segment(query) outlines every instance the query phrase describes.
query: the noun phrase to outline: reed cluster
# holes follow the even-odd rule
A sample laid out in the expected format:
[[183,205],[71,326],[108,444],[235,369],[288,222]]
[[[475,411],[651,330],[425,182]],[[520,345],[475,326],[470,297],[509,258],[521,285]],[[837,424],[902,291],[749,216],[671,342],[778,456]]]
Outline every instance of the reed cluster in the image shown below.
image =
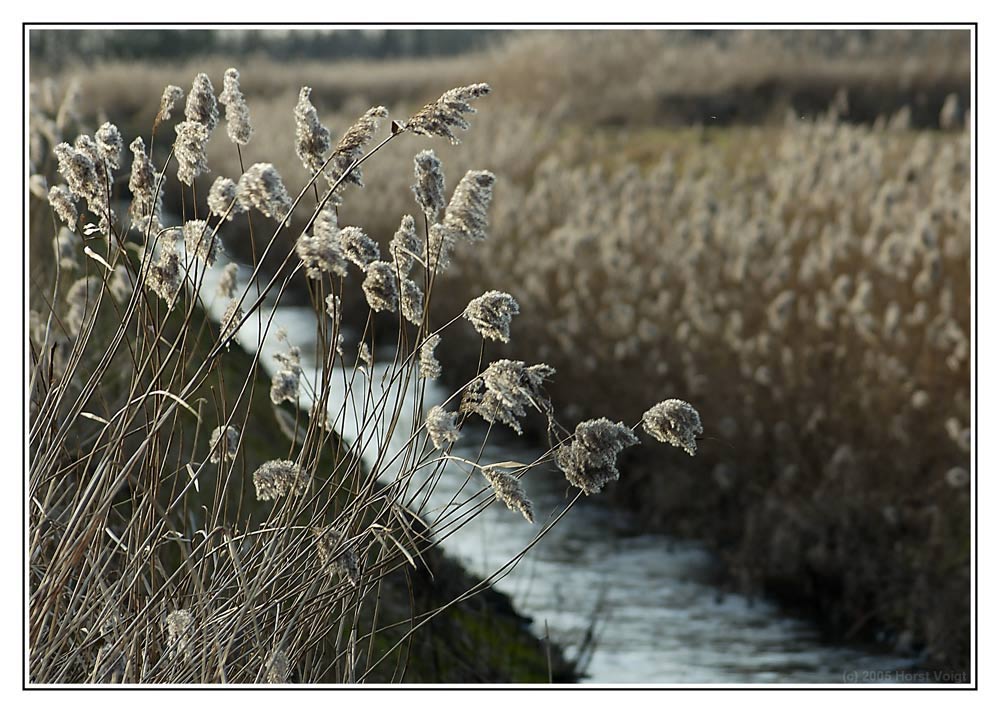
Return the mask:
[[644,410],[647,392],[674,393],[698,405],[705,438],[698,445],[698,459],[637,453],[630,459],[630,479],[612,494],[656,525],[717,542],[748,591],[776,590],[798,605],[813,603],[836,632],[866,631],[940,661],[968,661],[971,410],[970,135],[948,121],[950,99],[943,108],[942,131],[913,131],[903,112],[870,126],[845,123],[833,112],[811,121],[792,117],[782,126],[690,132],[686,143],[628,158],[630,138],[608,141],[610,160],[597,140],[566,157],[548,155],[520,185],[497,198],[492,232],[505,238],[454,256],[455,278],[447,283],[457,305],[491,287],[480,275],[518,275],[518,285],[507,288],[521,310],[510,331],[518,358],[547,362],[564,378],[549,389],[554,404],[578,420],[612,410],[628,422],[651,420],[664,439],[692,452],[696,443],[672,433],[678,421]]
[[[390,142],[416,144],[441,137],[456,143],[487,84],[453,88],[385,131],[383,106],[364,111],[335,144],[305,86],[286,110],[297,126],[280,142],[293,149],[307,177],[292,182],[256,147],[264,132],[243,92],[253,78],[229,68],[219,97],[208,73],[198,73],[187,93],[170,84],[164,92],[147,141],[106,122],[91,136],[76,92],[69,91],[56,111],[40,101],[31,109],[32,175],[29,470],[29,680],[34,683],[214,683],[361,682],[402,678],[412,649],[448,609],[472,597],[517,562],[517,558],[441,606],[403,612],[383,605],[382,595],[397,577],[432,576],[433,549],[496,500],[534,522],[523,476],[539,464],[556,463],[579,490],[567,507],[618,477],[617,454],[640,438],[621,422],[609,434],[583,423],[573,433],[559,424],[547,390],[556,370],[544,364],[477,359],[474,376],[442,404],[424,404],[425,380],[446,377],[437,359],[466,317],[485,339],[507,342],[519,305],[509,294],[492,289],[440,320],[436,304],[453,253],[486,245],[495,175],[487,170],[468,171],[444,202],[442,166],[425,149],[396,168],[417,184],[384,260],[382,245],[341,215],[363,186],[359,171]],[[485,463],[451,454],[463,437],[482,441],[484,432],[469,423],[505,424],[518,433],[536,413],[552,444],[533,464]],[[275,320],[277,303],[300,276],[317,319],[313,342],[297,345]],[[443,468],[457,466],[482,475],[480,491],[443,510],[427,506]],[[224,109],[231,169],[212,176],[223,118]],[[546,517],[533,543],[558,522],[564,511]],[[373,324],[395,319],[397,329],[387,336]],[[131,168],[121,161],[126,140],[132,152]],[[238,264],[232,254],[247,251],[252,261]],[[343,348],[346,333],[358,351]],[[269,255],[279,269],[264,269]]]

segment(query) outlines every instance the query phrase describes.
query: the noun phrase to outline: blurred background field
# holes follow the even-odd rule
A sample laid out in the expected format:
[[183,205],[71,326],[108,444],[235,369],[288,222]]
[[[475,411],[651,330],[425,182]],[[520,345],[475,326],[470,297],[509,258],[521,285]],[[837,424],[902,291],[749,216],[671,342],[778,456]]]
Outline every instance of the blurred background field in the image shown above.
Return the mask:
[[[679,451],[626,452],[621,478],[608,495],[651,529],[709,542],[726,566],[728,587],[770,596],[815,618],[833,638],[875,642],[932,666],[968,669],[970,625],[970,48],[968,32],[956,30],[675,30],[597,31],[187,32],[33,32],[31,37],[32,173],[43,173],[60,126],[43,118],[58,115],[68,92],[78,98],[74,111],[89,131],[110,118],[128,139],[148,135],[165,85],[187,86],[198,71],[221,87],[224,69],[237,66],[255,131],[243,159],[273,161],[289,186],[302,186],[308,177],[294,154],[294,109],[301,86],[308,85],[322,121],[337,135],[374,103],[401,120],[449,87],[484,81],[493,86],[460,146],[436,145],[451,189],[468,168],[486,168],[498,176],[489,240],[475,250],[457,250],[432,315],[443,322],[484,291],[503,285],[521,304],[508,347],[488,346],[488,356],[548,362],[561,374],[551,396],[568,422],[608,414],[634,424],[654,394],[669,394],[696,404],[706,429],[695,459]],[[340,224],[361,226],[384,247],[413,203],[411,164],[418,142],[404,136],[364,169],[368,189],[346,193]],[[457,386],[472,376],[482,342],[467,324],[440,357]],[[196,188],[203,197],[215,175],[239,178],[241,167],[219,131],[207,148],[214,174]],[[248,235],[234,224],[223,237],[228,251],[251,262]],[[345,320],[367,318],[358,289],[345,301]],[[160,164],[174,136],[166,125],[152,142]],[[181,195],[170,174],[166,196]]]

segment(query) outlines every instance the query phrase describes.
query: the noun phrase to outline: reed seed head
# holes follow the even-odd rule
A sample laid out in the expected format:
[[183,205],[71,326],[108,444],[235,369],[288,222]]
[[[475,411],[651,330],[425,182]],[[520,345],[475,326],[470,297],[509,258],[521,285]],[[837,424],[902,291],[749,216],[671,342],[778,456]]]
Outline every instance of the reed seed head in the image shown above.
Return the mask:
[[424,261],[431,273],[440,275],[450,264],[450,256],[455,242],[453,234],[445,229],[441,224],[436,223],[429,228],[428,239],[425,245]]
[[556,463],[571,484],[579,488],[587,495],[599,492],[607,483],[619,479],[620,475],[617,465],[617,458],[623,449],[638,444],[639,440],[631,430],[621,422],[614,423],[604,417],[583,422],[577,425],[572,439],[558,448],[555,457]]
[[104,159],[96,141],[85,133],[77,136],[74,142],[74,148],[78,151],[83,153],[89,158],[96,168],[98,172],[106,171],[107,167]]
[[408,279],[403,279],[400,284],[400,306],[403,317],[407,320],[415,325],[419,325],[422,321],[423,317],[423,292],[420,286],[412,280]]
[[476,413],[489,423],[501,422],[507,425],[520,435],[523,431],[518,419],[524,417],[529,406],[542,413],[551,414],[551,405],[542,388],[544,381],[556,372],[552,367],[542,363],[527,368],[523,362],[503,359],[491,363],[484,372],[471,383],[463,396],[461,407],[462,413]]
[[65,178],[70,192],[75,196],[91,199],[100,191],[100,186],[96,166],[88,152],[79,150],[67,143],[60,143],[53,150],[57,160],[59,173]]
[[234,216],[247,212],[247,207],[237,200],[237,187],[235,182],[228,178],[220,176],[215,179],[210,189],[207,199],[208,208],[212,214],[220,217],[225,216],[226,221],[231,221]]
[[78,212],[73,194],[67,186],[59,184],[51,187],[48,192],[48,199],[51,207],[59,219],[71,228],[75,227],[78,219]]
[[463,316],[470,321],[478,333],[485,338],[507,343],[510,337],[510,325],[513,316],[519,314],[519,306],[516,300],[509,294],[493,290],[485,293],[481,296],[470,301],[464,312]]
[[180,258],[176,246],[176,229],[170,229],[165,233],[160,241],[160,249],[156,260],[148,265],[144,281],[147,287],[168,303],[168,307],[172,308],[180,292],[184,278]]
[[299,382],[301,374],[301,368],[297,365],[290,366],[286,365],[286,367],[276,372],[272,380],[271,398],[273,403],[278,404],[283,401],[296,402],[298,398]]
[[302,495],[307,490],[309,483],[309,476],[299,465],[289,460],[271,460],[262,465],[253,473],[253,480],[257,499],[263,501],[274,500],[287,494]]
[[529,523],[534,523],[534,514],[532,504],[527,497],[520,480],[508,473],[492,466],[487,466],[482,469],[483,475],[493,489],[496,500],[504,503],[508,509],[514,512],[520,512]]
[[442,225],[444,229],[450,236],[452,241],[456,241],[460,238],[473,242],[485,240],[487,236],[488,219],[487,214],[492,198],[495,176],[490,171],[473,171],[469,170],[461,180],[455,190],[446,210]]
[[270,684],[283,684],[288,682],[291,665],[287,654],[281,649],[277,649],[272,654],[267,663],[266,682]]
[[645,412],[642,419],[644,430],[660,441],[685,450],[689,455],[694,456],[697,448],[696,437],[702,434],[703,430],[698,411],[690,404],[680,399],[668,399],[657,404]]
[[189,187],[198,176],[209,171],[207,159],[207,144],[210,132],[204,123],[189,120],[178,123],[174,128],[177,136],[174,146],[174,154],[178,164],[178,180]]
[[167,615],[166,620],[168,632],[168,655],[172,660],[181,657],[189,661],[192,655],[191,644],[194,633],[194,618],[190,611],[185,609],[178,609]]
[[238,452],[239,432],[234,426],[230,425],[225,427],[221,426],[215,428],[212,433],[209,441],[210,459],[211,463],[216,464],[234,460]]
[[338,234],[345,257],[360,268],[365,271],[369,264],[379,260],[380,252],[378,245],[358,227],[349,226],[342,229]]
[[425,340],[420,349],[419,366],[419,371],[422,378],[436,379],[441,375],[442,371],[441,365],[436,358],[434,352],[441,340],[440,334],[433,334]]
[[120,168],[120,159],[123,148],[123,139],[117,127],[110,123],[106,122],[95,132],[95,138],[100,157],[107,165],[111,169],[116,169]]
[[217,295],[221,296],[227,299],[233,299],[237,288],[238,264],[230,262],[224,268],[217,287]]
[[196,122],[202,124],[206,129],[206,136],[212,132],[218,123],[219,117],[216,99],[211,81],[207,74],[201,72],[195,77],[191,90],[188,94],[185,110],[185,117],[188,122]]
[[412,216],[404,214],[399,227],[390,243],[389,249],[396,270],[401,278],[407,276],[412,268],[415,259],[421,252],[421,242],[416,230],[415,222]]
[[317,553],[321,566],[328,575],[337,577],[341,581],[346,581],[355,587],[360,583],[360,571],[359,560],[355,548],[349,545],[338,553],[341,543],[344,539],[343,534],[334,529],[321,530],[317,529],[315,532]]
[[365,147],[373,138],[378,128],[380,120],[387,117],[388,113],[385,107],[380,106],[371,108],[348,129],[335,147],[328,166],[331,183],[347,173],[338,190],[350,182],[362,188],[363,184],[360,168],[356,167],[347,174],[352,165],[363,156]]
[[426,419],[426,429],[435,449],[443,449],[458,441],[460,434],[459,428],[456,424],[458,413],[447,411],[437,404],[429,410]]
[[264,215],[280,222],[286,219],[292,206],[292,201],[288,194],[280,175],[273,165],[269,163],[257,163],[249,167],[237,183],[237,198],[239,202],[248,207],[253,207]]
[[435,222],[446,205],[445,192],[445,179],[441,163],[432,150],[424,150],[414,156],[414,169],[416,181],[412,188],[416,201],[423,211],[429,222]]
[[362,285],[369,306],[376,312],[384,311],[395,312],[397,308],[399,296],[397,286],[396,278],[391,265],[382,261],[373,261],[366,267],[366,277]]
[[322,167],[331,145],[330,131],[320,123],[316,109],[310,99],[311,87],[303,87],[300,91],[299,100],[294,110],[296,126],[296,152],[306,170],[315,175]]
[[132,196],[132,202],[130,206],[130,217],[135,227],[143,233],[159,230],[162,210],[162,185],[157,186],[157,174],[151,161],[147,155],[142,137],[138,137],[128,146],[133,154],[129,186]]
[[99,231],[105,235],[109,235],[112,223],[116,221],[115,215],[109,204],[109,196],[113,183],[112,171],[96,141],[87,135],[79,135],[73,144],[74,155],[71,160],[71,170],[79,167],[86,173],[88,163],[94,167],[93,180],[81,181],[80,187],[83,192],[78,194],[86,199],[89,211],[99,218]]
[[454,134],[453,129],[467,130],[469,125],[463,114],[475,114],[475,110],[468,102],[485,95],[491,90],[488,84],[480,83],[452,89],[446,92],[436,101],[426,105],[407,121],[404,128],[419,134],[429,136],[438,136],[446,138],[453,144],[458,144],[459,140]]
[[328,315],[336,324],[340,323],[342,315],[341,312],[341,301],[339,296],[332,294],[328,294],[325,299],[326,310],[325,310]]
[[272,377],[272,384],[270,394],[271,402],[277,405],[285,401],[292,403],[297,403],[299,395],[301,368],[299,347],[290,347],[288,352],[276,354],[275,359],[282,367]]
[[220,321],[220,341],[226,342],[233,338],[237,332],[244,315],[239,299],[232,299],[228,305]]
[[313,226],[313,235],[302,234],[296,242],[296,250],[306,269],[306,276],[313,279],[321,279],[324,274],[336,274],[343,277],[347,275],[347,263],[345,258],[337,224],[336,212],[328,205],[319,214]]
[[225,71],[223,92],[219,97],[219,102],[226,106],[227,133],[232,142],[241,146],[246,145],[250,140],[252,133],[249,110],[244,96],[239,88],[239,72],[234,68],[230,68]]
[[181,87],[173,85],[167,85],[164,90],[160,104],[160,108],[155,120],[155,124],[157,125],[170,119],[175,106],[184,96],[184,92]]
[[186,249],[189,255],[195,256],[210,266],[214,264],[222,247],[221,239],[216,235],[217,231],[213,231],[205,220],[188,220],[183,227],[183,235]]
[[371,368],[373,364],[373,356],[370,348],[367,342],[361,341],[358,345],[358,361]]

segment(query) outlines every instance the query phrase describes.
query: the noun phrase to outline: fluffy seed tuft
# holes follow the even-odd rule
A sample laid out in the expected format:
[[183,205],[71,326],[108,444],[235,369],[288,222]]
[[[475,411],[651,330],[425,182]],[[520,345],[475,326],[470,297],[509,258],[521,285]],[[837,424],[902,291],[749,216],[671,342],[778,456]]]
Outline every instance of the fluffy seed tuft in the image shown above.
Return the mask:
[[219,116],[213,87],[210,79],[206,73],[200,73],[195,77],[191,90],[188,95],[185,110],[185,117],[187,121],[200,123],[206,128],[208,135],[214,130],[218,123]]
[[526,367],[524,362],[503,359],[491,363],[484,372],[471,383],[463,396],[461,407],[462,413],[476,413],[489,423],[501,422],[507,425],[520,435],[523,431],[518,419],[526,416],[526,408],[530,407],[551,417],[551,403],[542,388],[544,381],[556,372],[553,368],[545,364]]
[[217,289],[217,295],[231,300],[234,296],[237,288],[238,264],[230,262],[226,265],[220,278]]
[[642,419],[644,430],[658,440],[682,449],[694,457],[697,448],[696,439],[703,431],[699,415],[692,405],[680,399],[668,399],[657,404],[645,412]]
[[520,512],[529,523],[534,523],[534,513],[532,503],[528,499],[520,481],[512,475],[492,466],[487,466],[482,469],[482,474],[494,490],[496,500],[504,503],[510,511]]
[[426,105],[407,121],[404,128],[418,134],[429,136],[438,136],[446,138],[453,144],[459,144],[458,140],[453,131],[453,127],[464,131],[470,127],[463,115],[475,113],[475,109],[468,103],[472,100],[490,93],[490,87],[485,82],[452,89],[446,92],[436,101]]
[[380,120],[387,117],[388,113],[385,107],[380,106],[371,108],[348,129],[335,147],[330,161],[328,165],[329,175],[329,180],[335,181],[347,173],[338,190],[350,182],[362,188],[363,184],[360,168],[356,167],[347,174],[353,163],[362,157],[365,147],[374,136],[378,128]]
[[286,219],[292,205],[292,201],[287,191],[280,175],[272,163],[256,163],[246,170],[237,183],[237,200],[245,206],[254,208],[260,212],[266,217],[272,218],[280,222]]
[[415,222],[412,216],[406,214],[401,220],[400,226],[390,243],[389,250],[396,270],[401,278],[407,276],[412,268],[415,258],[419,255],[421,248],[421,242],[417,234]]
[[220,176],[215,179],[212,185],[207,198],[207,202],[209,209],[212,214],[220,217],[225,216],[226,221],[231,221],[234,216],[247,212],[247,207],[237,200],[237,187],[235,182],[228,178]]
[[189,661],[192,655],[191,644],[193,637],[194,618],[190,611],[185,609],[178,609],[170,613],[166,618],[168,632],[168,656],[173,659],[181,657]]
[[347,265],[339,235],[336,213],[332,207],[326,206],[319,214],[313,226],[313,235],[302,234],[296,242],[296,251],[305,266],[307,278],[321,279],[324,273],[347,276]]
[[226,427],[220,426],[214,429],[209,439],[210,459],[211,463],[216,464],[223,462],[234,460],[238,452],[239,432],[234,426],[231,425]]
[[429,222],[435,222],[445,206],[445,180],[441,163],[432,150],[424,150],[414,156],[414,169],[416,181],[412,188],[416,201],[427,217]]
[[200,259],[210,266],[214,264],[222,247],[221,239],[217,235],[204,220],[191,220],[186,222],[183,227],[183,234],[186,249],[189,255],[193,255]]
[[275,354],[275,359],[282,367],[272,377],[272,384],[270,394],[271,402],[277,405],[285,401],[295,404],[298,400],[301,374],[300,351],[298,347],[290,347],[287,353]]
[[267,663],[266,680],[267,684],[283,684],[288,682],[291,665],[288,657],[284,650],[278,649],[272,653]]
[[458,441],[460,432],[456,422],[458,414],[447,411],[437,404],[429,410],[426,419],[426,429],[435,448],[442,449]]
[[346,258],[364,271],[369,264],[379,260],[380,254],[378,244],[369,237],[359,227],[347,226],[340,231],[339,236],[343,252]]
[[579,488],[587,495],[597,493],[609,482],[618,480],[620,476],[616,461],[622,449],[638,444],[639,440],[631,430],[621,422],[616,424],[605,418],[600,418],[583,422],[577,425],[572,439],[558,448],[555,457],[556,463],[571,484]]
[[373,261],[366,267],[366,277],[362,285],[369,306],[376,312],[384,311],[395,312],[398,305],[398,293],[396,279],[392,267],[389,263],[381,261]]
[[433,334],[426,339],[422,345],[420,350],[419,365],[420,376],[423,378],[436,379],[441,375],[442,371],[441,365],[436,358],[434,353],[441,340],[440,334]]
[[512,317],[519,314],[519,304],[510,294],[493,290],[486,292],[481,296],[470,301],[462,315],[470,321],[477,332],[485,338],[507,343],[510,337],[510,328]]
[[344,539],[343,534],[334,529],[321,530],[315,528],[317,554],[322,568],[326,571],[328,575],[337,577],[341,581],[346,581],[356,587],[360,582],[360,568],[357,553],[354,547],[349,545],[338,553],[338,549]]
[[269,501],[289,494],[300,495],[305,492],[309,484],[309,476],[299,465],[289,460],[271,460],[262,465],[253,473],[253,480],[257,499],[263,501]]
[[222,93],[219,97],[219,102],[226,106],[227,133],[232,142],[242,146],[248,143],[252,134],[252,129],[248,106],[239,86],[239,72],[234,68],[228,68],[224,76],[224,88]]
[[331,140],[329,131],[319,120],[317,111],[310,99],[311,87],[302,87],[299,96],[299,100],[294,110],[296,126],[296,153],[306,170],[315,175],[322,167],[325,161],[326,153],[330,150]]
[[184,96],[184,92],[181,87],[173,85],[167,85],[164,90],[160,104],[160,108],[155,119],[155,126],[170,119],[175,106]]
[[129,186],[132,196],[132,202],[130,206],[130,216],[135,228],[144,233],[160,230],[161,225],[162,195],[163,186],[157,186],[157,174],[151,160],[147,156],[143,138],[138,137],[128,146],[133,154]]
[[174,145],[174,153],[178,163],[177,177],[180,182],[186,185],[190,186],[198,176],[209,171],[207,160],[207,144],[210,132],[204,124],[196,121],[185,121],[178,123],[175,127],[177,138]]

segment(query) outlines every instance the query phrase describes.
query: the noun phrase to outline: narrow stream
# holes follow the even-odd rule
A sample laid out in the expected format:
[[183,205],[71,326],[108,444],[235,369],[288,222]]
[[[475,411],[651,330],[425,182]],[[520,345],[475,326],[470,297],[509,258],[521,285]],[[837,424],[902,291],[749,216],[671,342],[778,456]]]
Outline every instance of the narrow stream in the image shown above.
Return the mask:
[[[701,683],[844,683],[853,671],[904,669],[914,662],[849,647],[825,645],[811,624],[786,616],[770,603],[722,591],[712,584],[716,561],[703,546],[660,535],[644,534],[628,516],[610,509],[598,495],[582,499],[494,587],[510,596],[519,612],[532,618],[535,633],[560,643],[571,660],[583,652],[588,683],[694,684]],[[477,576],[489,576],[510,561],[575,495],[548,472],[530,471],[522,481],[537,514],[533,525],[497,502],[441,542],[444,549]],[[268,372],[275,368],[274,354],[287,349],[273,337],[279,326],[287,330],[289,342],[302,348],[304,379],[316,373],[312,358],[317,320],[311,308],[278,306],[262,349],[261,362]],[[334,379],[329,411],[336,412],[347,404],[347,416],[338,428],[345,439],[353,443],[369,384],[377,400],[389,365],[377,361],[372,369],[345,370],[344,379]],[[469,499],[485,487],[480,475],[469,478],[467,466],[455,460],[445,467],[424,514],[439,515],[451,501]],[[520,446],[488,444],[480,462],[533,461],[536,455]],[[201,290],[213,318],[219,320],[227,304],[215,295],[221,268],[208,270]],[[466,425],[452,454],[475,461],[485,432]],[[237,335],[240,346],[252,352],[260,342],[257,319],[249,319]],[[448,395],[435,381],[427,382],[424,403],[428,407],[444,401]],[[410,431],[412,410],[403,409],[403,421],[395,431],[405,440]],[[370,466],[376,443],[364,453]],[[241,288],[250,274],[241,268]],[[392,443],[389,451],[394,454],[403,443]],[[272,308],[262,309],[266,319]]]

